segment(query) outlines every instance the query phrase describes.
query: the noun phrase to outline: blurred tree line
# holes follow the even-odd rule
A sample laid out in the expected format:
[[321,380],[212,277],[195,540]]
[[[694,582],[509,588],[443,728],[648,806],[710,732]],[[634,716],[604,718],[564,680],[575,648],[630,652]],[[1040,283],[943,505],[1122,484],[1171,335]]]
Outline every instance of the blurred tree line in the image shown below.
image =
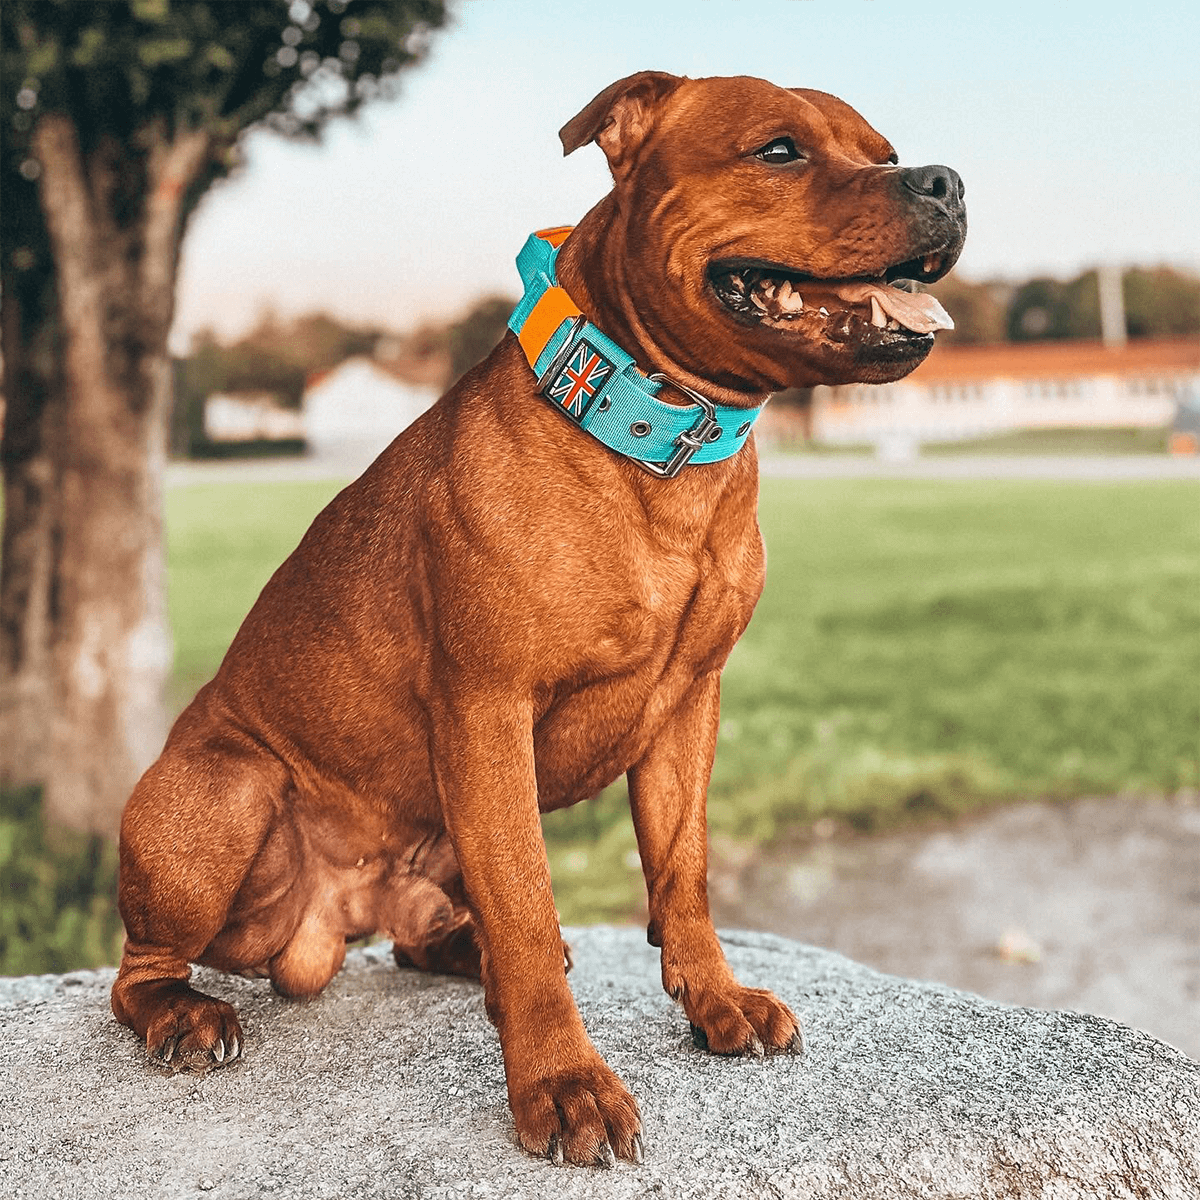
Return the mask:
[[331,368],[350,356],[374,354],[387,335],[381,328],[350,325],[325,314],[308,314],[285,324],[268,309],[249,332],[230,344],[223,344],[211,328],[202,329],[193,336],[188,356],[175,361],[175,383],[171,430],[171,449],[179,455],[191,452],[204,442],[204,402],[212,394],[255,391],[272,393],[283,407],[299,409],[307,380],[315,373]]
[[[354,355],[374,355],[428,382],[447,388],[484,357],[503,336],[515,298],[486,295],[461,314],[443,322],[425,322],[407,334],[377,326],[348,325],[327,314],[312,314],[284,323],[268,312],[248,334],[226,345],[209,329],[196,334],[188,357],[177,362],[173,449],[182,455],[202,437],[204,399],[214,392],[271,391],[285,407],[299,408],[307,378]],[[930,289],[954,316],[956,327],[941,339],[959,345],[1101,337],[1097,272],[1093,269],[1066,281],[1041,276],[1022,282],[973,282],[952,275]],[[1179,337],[1200,334],[1200,276],[1164,265],[1151,268],[1136,267],[1123,272],[1123,286],[1128,334],[1132,338]]]
[[[959,345],[1101,337],[1098,275],[1093,269],[1066,281],[1041,276],[1019,283],[995,281],[974,283],[952,275],[930,288],[955,319],[955,330],[940,337],[946,342]],[[1135,267],[1124,272],[1122,277],[1127,329],[1130,338],[1163,338],[1200,334],[1200,275],[1163,265],[1151,268]]]
[[[285,323],[268,311],[244,337],[224,345],[210,329],[195,334],[188,358],[177,360],[171,449],[179,456],[200,453],[204,446],[203,417],[205,398],[214,393],[246,391],[270,392],[286,407],[299,408],[308,378],[354,355],[372,355],[411,380],[447,388],[489,353],[504,334],[515,298],[495,295],[482,297],[463,313],[446,321],[426,321],[407,334],[376,326],[348,325],[327,314],[310,314]],[[1004,281],[971,282],[952,275],[930,288],[955,318],[955,329],[940,336],[945,342],[962,345],[1101,337],[1098,273],[1093,269],[1066,281],[1042,276],[1019,283]],[[1132,338],[1178,337],[1200,334],[1200,277],[1168,266],[1126,269],[1122,278],[1128,336]],[[811,389],[789,389],[775,401],[807,413],[812,399]]]
[[331,369],[351,356],[372,356],[410,379],[446,388],[489,353],[505,332],[507,320],[517,300],[511,297],[485,296],[459,315],[448,320],[423,322],[409,333],[399,333],[382,326],[346,323],[326,313],[308,314],[285,322],[269,310],[262,314],[253,329],[233,342],[223,343],[212,329],[205,328],[194,334],[188,355],[175,361],[175,384],[171,431],[172,451],[183,456],[204,445],[204,400],[214,393],[269,392],[286,408],[299,408],[305,387],[314,374]]

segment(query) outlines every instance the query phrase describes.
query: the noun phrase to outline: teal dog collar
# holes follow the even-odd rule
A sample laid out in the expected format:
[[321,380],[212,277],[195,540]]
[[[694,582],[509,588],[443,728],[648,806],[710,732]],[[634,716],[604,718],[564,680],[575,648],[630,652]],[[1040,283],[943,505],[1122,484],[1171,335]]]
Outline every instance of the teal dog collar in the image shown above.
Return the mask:
[[[557,281],[555,267],[558,249],[572,230],[568,226],[532,234],[516,259],[526,292],[508,321],[537,377],[539,393],[560,412],[604,444],[659,477],[673,478],[689,463],[710,463],[730,457],[740,450],[763,406],[749,410],[716,403],[660,373],[644,375],[626,352],[583,316]],[[657,397],[665,382],[685,393],[694,403],[684,406],[669,404]]]

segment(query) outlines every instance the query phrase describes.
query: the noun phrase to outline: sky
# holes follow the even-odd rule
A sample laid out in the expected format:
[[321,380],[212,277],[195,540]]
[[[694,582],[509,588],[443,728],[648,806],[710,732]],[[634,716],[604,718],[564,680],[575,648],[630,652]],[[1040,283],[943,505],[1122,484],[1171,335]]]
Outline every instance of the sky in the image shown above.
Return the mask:
[[243,167],[204,196],[184,243],[172,346],[181,353],[202,326],[234,338],[269,308],[284,318],[314,310],[399,330],[459,313],[484,293],[519,294],[513,259],[529,231],[576,222],[610,187],[605,159],[594,145],[563,159],[557,129],[614,79],[648,68],[695,76],[743,74],[836,93],[892,141],[905,165],[947,163],[966,181],[969,233],[957,273],[967,279],[1069,276],[1098,263],[1200,265],[1200,5],[1191,0],[988,0],[453,0],[454,21],[434,36],[427,61],[402,75],[397,99],[372,102],[358,117],[331,122],[319,145],[295,143],[265,131],[245,135]]

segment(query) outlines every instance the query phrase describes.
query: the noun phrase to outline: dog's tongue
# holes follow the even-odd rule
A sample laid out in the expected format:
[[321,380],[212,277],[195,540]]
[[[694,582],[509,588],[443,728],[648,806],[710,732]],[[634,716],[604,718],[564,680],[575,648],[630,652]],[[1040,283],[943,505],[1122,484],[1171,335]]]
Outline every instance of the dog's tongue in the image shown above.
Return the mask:
[[859,282],[838,283],[834,289],[836,295],[850,303],[869,304],[873,299],[886,315],[911,331],[923,334],[942,329],[954,329],[954,322],[936,298],[927,293],[914,294],[884,285]]

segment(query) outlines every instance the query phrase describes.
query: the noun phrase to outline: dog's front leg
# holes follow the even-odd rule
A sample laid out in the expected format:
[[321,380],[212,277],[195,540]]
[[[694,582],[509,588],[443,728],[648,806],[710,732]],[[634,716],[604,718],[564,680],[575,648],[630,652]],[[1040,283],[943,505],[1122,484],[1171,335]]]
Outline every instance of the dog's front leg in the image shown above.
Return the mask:
[[641,1158],[640,1117],[637,1102],[590,1043],[567,983],[563,949],[540,822],[534,765],[531,706],[503,696],[445,696],[433,709],[433,760],[439,795],[481,941],[486,1008],[500,1035],[511,1107],[520,1142],[528,1151],[579,1164],[608,1165],[615,1155],[635,1161]]
[[742,987],[729,969],[710,918],[707,889],[706,793],[715,752],[719,715],[719,671],[700,676],[656,738],[647,754],[628,774],[633,819],[649,895],[650,941],[661,947],[663,988],[684,1007],[698,1043],[719,1054],[737,1054],[804,1049],[800,1024],[792,1012],[769,991]]

